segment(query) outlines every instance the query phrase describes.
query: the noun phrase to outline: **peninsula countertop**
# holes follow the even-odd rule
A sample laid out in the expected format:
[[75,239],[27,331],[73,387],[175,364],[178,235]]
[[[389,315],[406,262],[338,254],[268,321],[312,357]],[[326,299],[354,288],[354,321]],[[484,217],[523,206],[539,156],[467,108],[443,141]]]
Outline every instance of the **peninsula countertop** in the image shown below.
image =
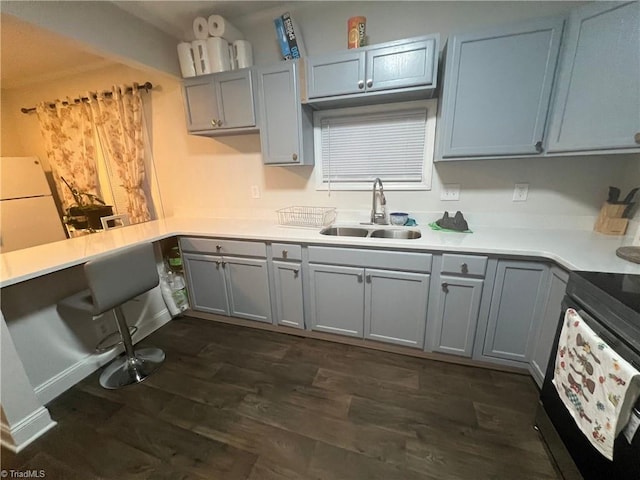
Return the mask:
[[640,265],[618,258],[615,254],[615,250],[630,240],[625,237],[609,236],[586,230],[572,230],[529,228],[481,227],[475,228],[473,233],[461,233],[432,231],[428,226],[411,227],[421,230],[422,238],[411,240],[327,236],[319,234],[321,228],[304,228],[281,226],[272,221],[248,219],[171,217],[29,248],[8,253],[0,254],[0,287],[5,287],[81,264],[102,254],[143,242],[156,241],[175,236],[202,236],[278,242],[395,249],[413,251],[446,252],[458,252],[509,256],[534,257],[551,260],[566,269],[573,270],[636,274],[640,274]]

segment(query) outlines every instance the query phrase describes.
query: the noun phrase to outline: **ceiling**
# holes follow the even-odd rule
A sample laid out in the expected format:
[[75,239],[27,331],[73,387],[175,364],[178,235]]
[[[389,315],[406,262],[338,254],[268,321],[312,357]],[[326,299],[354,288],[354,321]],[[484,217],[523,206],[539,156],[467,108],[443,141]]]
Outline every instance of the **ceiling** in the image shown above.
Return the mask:
[[[0,84],[2,88],[16,88],[104,67],[114,62],[86,50],[83,45],[8,15],[0,13]],[[193,36],[193,19],[198,16],[207,16],[215,13],[223,16],[231,21],[285,3],[280,1],[247,1],[243,0],[227,1],[113,1],[114,5],[154,26],[179,40],[190,40]]]

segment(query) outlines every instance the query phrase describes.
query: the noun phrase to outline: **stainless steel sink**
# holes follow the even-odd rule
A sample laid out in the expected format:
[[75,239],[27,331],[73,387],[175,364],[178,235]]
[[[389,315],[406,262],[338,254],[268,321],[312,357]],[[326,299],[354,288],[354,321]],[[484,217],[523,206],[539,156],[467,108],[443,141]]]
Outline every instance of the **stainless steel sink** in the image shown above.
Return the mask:
[[401,239],[416,239],[421,238],[421,234],[419,230],[393,229],[375,229],[375,230],[357,227],[326,227],[319,232],[323,235],[335,236],[363,237],[378,238]]
[[363,228],[347,227],[328,227],[321,230],[320,233],[324,235],[335,236],[366,237],[369,233],[368,229]]
[[416,230],[387,229],[379,229],[371,232],[369,236],[375,238],[407,239],[417,239],[421,238],[421,232]]

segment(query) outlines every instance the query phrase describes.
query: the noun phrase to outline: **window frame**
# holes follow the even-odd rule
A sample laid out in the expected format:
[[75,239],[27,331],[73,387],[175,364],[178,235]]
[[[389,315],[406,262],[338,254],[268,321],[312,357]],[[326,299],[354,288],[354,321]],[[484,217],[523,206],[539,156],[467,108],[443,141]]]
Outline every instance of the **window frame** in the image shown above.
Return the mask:
[[432,190],[433,170],[433,165],[436,135],[436,122],[438,106],[437,99],[371,105],[358,107],[349,107],[314,111],[313,116],[314,151],[315,163],[314,173],[315,177],[315,189],[321,191],[362,191],[371,189],[371,181],[349,182],[343,182],[323,181],[322,169],[323,165],[322,156],[322,121],[327,118],[338,118],[348,116],[421,109],[426,110],[424,155],[422,169],[422,181],[418,182],[396,181],[386,181],[382,178],[385,190],[408,191],[428,191]]

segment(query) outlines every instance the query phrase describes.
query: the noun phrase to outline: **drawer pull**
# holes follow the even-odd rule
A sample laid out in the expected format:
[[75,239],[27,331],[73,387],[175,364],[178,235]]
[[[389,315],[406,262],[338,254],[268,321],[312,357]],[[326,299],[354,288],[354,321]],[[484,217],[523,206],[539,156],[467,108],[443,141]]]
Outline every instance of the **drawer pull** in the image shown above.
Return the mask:
[[449,292],[448,287],[448,283],[446,282],[444,282],[440,285],[442,286],[442,291],[446,293],[448,293]]
[[297,278],[299,274],[299,269],[293,269],[294,278]]
[[358,87],[359,89],[363,89],[364,87],[364,81],[362,80],[361,79],[358,83]]
[[363,275],[361,274],[357,274],[357,279],[358,283],[362,283],[363,279]]
[[372,79],[368,79],[366,84],[368,88],[369,87],[372,87],[373,85],[373,81]]
[[372,275],[368,274],[366,276],[366,281],[367,283],[371,283],[371,276]]
[[464,274],[468,274],[469,272],[467,263],[462,263],[461,266],[461,272]]
[[282,252],[282,258],[286,259],[288,255],[288,251],[285,249],[283,249]]
[[217,260],[215,262],[217,270],[220,267],[221,261]]
[[218,244],[217,246],[216,244],[216,249],[218,252],[222,250],[222,246]]
[[222,262],[222,267],[225,268],[227,263],[228,262],[222,261],[221,264]]

